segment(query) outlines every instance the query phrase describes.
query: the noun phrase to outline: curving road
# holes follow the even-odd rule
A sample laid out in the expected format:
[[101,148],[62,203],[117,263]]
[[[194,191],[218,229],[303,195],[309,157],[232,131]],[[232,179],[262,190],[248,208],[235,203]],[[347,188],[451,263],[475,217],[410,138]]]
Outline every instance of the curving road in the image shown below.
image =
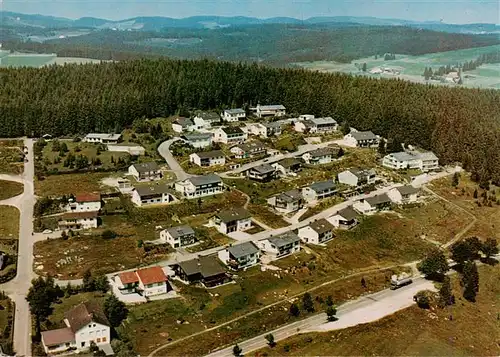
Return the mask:
[[182,139],[178,137],[165,141],[158,146],[158,151],[160,155],[164,158],[168,165],[171,171],[175,174],[178,181],[182,181],[193,176],[187,173],[186,173],[170,151],[170,146],[175,142]]

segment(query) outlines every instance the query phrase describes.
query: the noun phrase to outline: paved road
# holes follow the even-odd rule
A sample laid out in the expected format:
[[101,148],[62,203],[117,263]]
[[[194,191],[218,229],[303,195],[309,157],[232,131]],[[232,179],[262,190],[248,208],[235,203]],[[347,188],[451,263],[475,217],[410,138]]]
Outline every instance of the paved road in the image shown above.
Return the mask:
[[[270,331],[274,336],[276,341],[282,340],[299,333],[304,333],[314,331],[328,331],[345,328],[364,323],[373,322],[410,306],[414,304],[413,297],[418,291],[428,289],[434,289],[432,282],[420,278],[416,278],[413,284],[394,291],[387,289],[377,293],[365,296],[344,304],[339,307],[337,313],[338,321],[334,322],[327,322],[327,317],[325,313],[318,314],[306,319],[292,323],[272,331]],[[264,336],[270,333],[268,332],[237,344],[243,349],[242,353],[247,355],[253,351],[266,347],[267,343]],[[232,350],[233,346],[211,353],[206,357],[228,357],[233,356]]]
[[177,141],[182,139],[177,137],[166,141],[162,143],[158,146],[158,151],[160,155],[164,158],[168,165],[170,169],[176,176],[177,180],[181,181],[186,179],[192,176],[184,171],[180,165],[172,154],[169,149],[171,144]]

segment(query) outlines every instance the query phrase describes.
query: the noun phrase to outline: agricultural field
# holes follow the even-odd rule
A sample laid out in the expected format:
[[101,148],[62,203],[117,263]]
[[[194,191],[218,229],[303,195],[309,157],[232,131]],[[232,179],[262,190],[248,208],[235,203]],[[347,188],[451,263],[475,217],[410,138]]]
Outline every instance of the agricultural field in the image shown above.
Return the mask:
[[17,182],[11,181],[0,180],[0,201],[3,200],[22,194],[24,190],[24,188],[23,184]]
[[[396,60],[384,61],[383,56],[376,59],[374,57],[362,58],[355,60],[348,64],[327,61],[307,62],[296,63],[293,65],[303,68],[325,72],[338,72],[351,74],[372,76],[376,78],[400,78],[419,83],[424,83],[441,84],[436,81],[426,81],[422,75],[426,66],[434,68],[474,60],[481,54],[491,53],[500,51],[500,45],[489,46],[437,53],[418,56],[400,55],[396,54]],[[485,64],[472,71],[464,72],[463,86],[470,87],[491,88],[500,89],[500,64]],[[401,71],[401,75],[384,74],[380,75],[364,73],[357,68],[354,64],[362,64],[366,62],[368,71],[375,67],[386,67]]]

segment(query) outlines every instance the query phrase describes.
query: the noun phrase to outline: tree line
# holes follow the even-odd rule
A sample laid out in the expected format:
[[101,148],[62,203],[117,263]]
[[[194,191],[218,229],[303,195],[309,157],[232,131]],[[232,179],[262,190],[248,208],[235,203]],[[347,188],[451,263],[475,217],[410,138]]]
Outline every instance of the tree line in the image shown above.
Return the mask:
[[484,64],[491,64],[500,63],[500,52],[493,52],[489,53],[481,54],[477,59],[460,63],[453,65],[449,64],[445,66],[441,66],[433,70],[432,67],[425,67],[423,74],[426,80],[430,79],[434,76],[442,76],[454,71],[458,71],[460,73],[474,70]]

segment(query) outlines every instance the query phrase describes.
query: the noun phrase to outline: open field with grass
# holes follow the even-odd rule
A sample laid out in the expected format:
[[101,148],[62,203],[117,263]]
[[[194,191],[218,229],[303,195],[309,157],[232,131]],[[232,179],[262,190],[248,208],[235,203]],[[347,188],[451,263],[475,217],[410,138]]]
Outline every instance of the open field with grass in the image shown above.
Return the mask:
[[114,189],[108,186],[102,184],[102,180],[113,175],[114,174],[101,172],[99,173],[79,173],[71,174],[51,175],[43,178],[35,180],[35,193],[40,196],[49,196],[58,197],[63,195],[93,192],[105,192],[114,191]]
[[0,206],[0,239],[4,238],[9,239],[18,239],[19,233],[19,218],[20,214],[18,209],[14,207],[8,206]]
[[284,220],[283,218],[272,211],[267,207],[250,203],[247,208],[250,213],[251,213],[252,217],[266,225],[272,228],[280,228],[289,226],[289,223]]
[[[498,302],[500,298],[500,286],[497,281],[500,274],[500,266],[479,266],[479,276],[480,286],[476,303],[471,303],[462,298],[462,291],[457,273],[452,278],[453,288],[457,303],[444,309],[434,308],[430,311],[413,306],[373,323],[361,325],[333,332],[300,334],[279,342],[274,348],[266,348],[251,354],[261,356],[320,356],[347,355],[352,356],[369,355],[392,356],[491,356],[499,354],[498,337],[500,333],[500,326],[498,322]],[[287,345],[288,352],[284,351]]]
[[[21,174],[24,169],[24,155],[21,148],[12,146],[8,146],[6,145],[0,145],[0,173],[9,174]],[[6,142],[10,145],[10,140]]]
[[23,184],[16,182],[10,181],[0,180],[0,200],[4,200],[22,194],[24,190],[24,188]]
[[0,300],[0,344],[8,343],[12,342],[13,328],[14,306],[11,300],[6,296],[1,295]]

